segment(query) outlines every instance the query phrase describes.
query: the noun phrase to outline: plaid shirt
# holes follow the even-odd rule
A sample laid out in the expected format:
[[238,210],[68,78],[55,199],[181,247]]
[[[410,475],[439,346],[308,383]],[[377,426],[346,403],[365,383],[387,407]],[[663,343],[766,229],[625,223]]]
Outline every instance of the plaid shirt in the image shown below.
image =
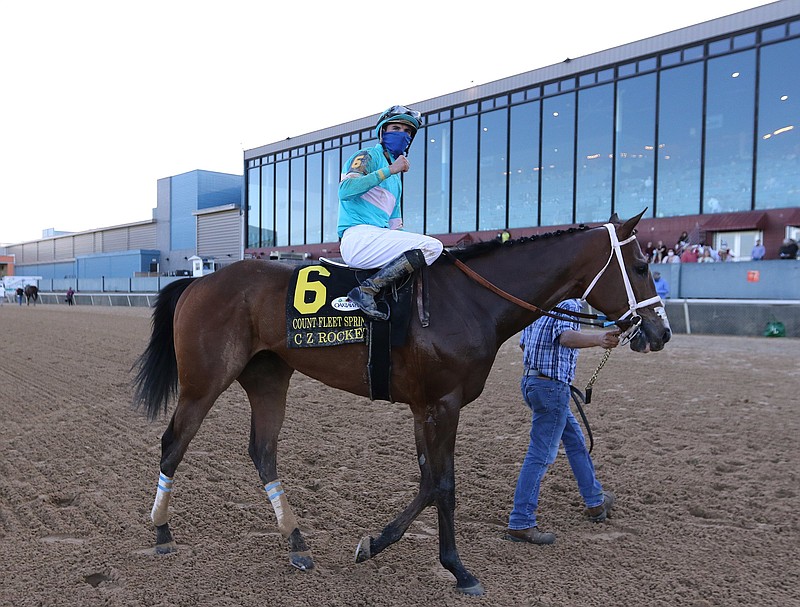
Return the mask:
[[[525,370],[537,370],[542,374],[556,380],[570,384],[574,378],[578,355],[578,349],[562,346],[558,339],[561,334],[568,330],[580,331],[580,325],[576,320],[556,319],[547,316],[543,316],[524,329],[520,339],[520,345],[524,347],[523,361]],[[579,299],[569,299],[558,304],[559,308],[576,312],[580,312],[582,308]]]

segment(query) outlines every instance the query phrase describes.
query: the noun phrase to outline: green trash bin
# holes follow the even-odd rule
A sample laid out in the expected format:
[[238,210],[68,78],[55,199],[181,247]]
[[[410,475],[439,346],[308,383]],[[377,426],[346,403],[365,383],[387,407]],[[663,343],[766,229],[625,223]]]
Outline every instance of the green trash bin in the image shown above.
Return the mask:
[[774,320],[767,323],[764,333],[764,337],[785,337],[786,334],[784,325],[781,321]]

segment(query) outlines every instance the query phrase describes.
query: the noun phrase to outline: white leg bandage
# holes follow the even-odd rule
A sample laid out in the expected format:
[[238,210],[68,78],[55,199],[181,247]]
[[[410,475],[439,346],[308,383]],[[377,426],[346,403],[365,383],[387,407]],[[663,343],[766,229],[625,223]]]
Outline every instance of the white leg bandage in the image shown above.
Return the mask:
[[161,473],[159,478],[155,500],[151,512],[151,519],[157,527],[167,522],[169,517],[168,512],[168,507],[172,491],[173,479]]
[[288,537],[297,526],[296,520],[290,507],[280,480],[276,480],[264,486],[264,489],[272,505],[276,515],[279,530],[284,537]]

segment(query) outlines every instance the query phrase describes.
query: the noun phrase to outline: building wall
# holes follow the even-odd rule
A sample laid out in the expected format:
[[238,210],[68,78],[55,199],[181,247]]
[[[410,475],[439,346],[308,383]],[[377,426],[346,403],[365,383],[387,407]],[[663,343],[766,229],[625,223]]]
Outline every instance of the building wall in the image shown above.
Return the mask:
[[[211,214],[220,213],[224,216],[234,215],[240,223],[234,230],[229,219],[222,221],[223,233],[218,236],[211,235],[206,238],[214,255],[229,260],[241,259],[241,221],[239,217],[242,195],[242,176],[205,171],[193,171],[173,178],[159,179],[157,185],[157,203],[150,220],[76,233],[53,232],[51,236],[39,240],[9,245],[0,251],[16,259],[17,272],[40,275],[49,280],[73,279],[80,273],[82,278],[118,277],[129,278],[136,272],[148,272],[152,263],[157,264],[159,273],[167,274],[190,269],[188,258],[197,253],[197,211],[201,209]],[[183,248],[172,247],[172,235],[178,231],[177,240],[187,245]],[[173,216],[180,216],[179,226],[173,230],[172,220]],[[177,185],[177,191],[173,198],[173,185]],[[215,211],[218,202],[223,204]]]

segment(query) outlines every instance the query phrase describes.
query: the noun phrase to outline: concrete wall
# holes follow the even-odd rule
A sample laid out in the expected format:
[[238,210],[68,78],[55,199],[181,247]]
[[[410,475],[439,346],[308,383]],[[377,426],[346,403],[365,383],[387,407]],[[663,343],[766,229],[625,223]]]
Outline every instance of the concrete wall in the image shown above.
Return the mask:
[[786,337],[800,337],[800,301],[704,300],[668,300],[665,304],[672,332],[679,334],[693,334],[763,336],[768,324],[776,320],[784,324]]
[[669,286],[671,299],[718,299],[787,300],[800,300],[800,260],[766,260],[758,261],[702,264],[697,263],[675,264],[650,264],[651,272],[659,271]]

